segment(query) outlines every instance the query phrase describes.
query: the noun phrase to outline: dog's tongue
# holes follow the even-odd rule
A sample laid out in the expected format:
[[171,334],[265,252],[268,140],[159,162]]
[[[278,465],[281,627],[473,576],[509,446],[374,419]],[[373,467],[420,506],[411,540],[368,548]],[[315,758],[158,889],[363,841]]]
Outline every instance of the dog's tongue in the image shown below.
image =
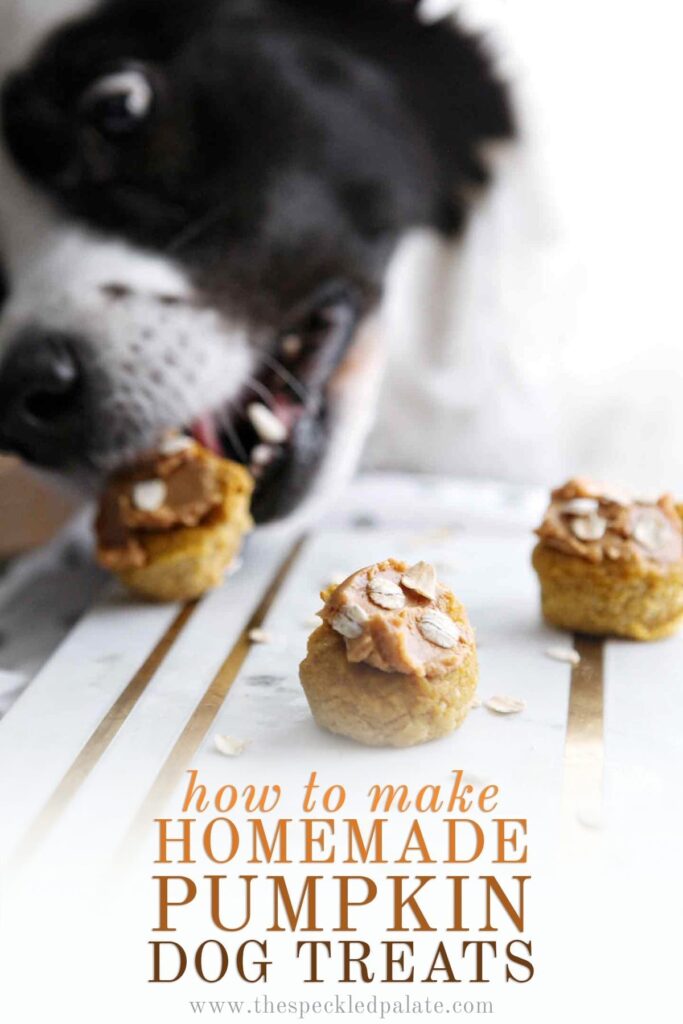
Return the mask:
[[223,453],[216,426],[215,418],[212,414],[208,413],[199,418],[192,424],[191,431],[192,436],[203,446],[217,455],[221,456]]

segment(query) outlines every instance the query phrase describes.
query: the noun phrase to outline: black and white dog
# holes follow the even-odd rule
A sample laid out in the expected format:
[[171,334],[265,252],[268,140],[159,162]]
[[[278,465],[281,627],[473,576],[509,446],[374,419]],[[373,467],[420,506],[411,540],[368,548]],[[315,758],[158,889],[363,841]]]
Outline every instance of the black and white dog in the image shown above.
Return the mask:
[[473,187],[488,180],[481,144],[512,134],[507,96],[476,40],[449,22],[422,24],[411,0],[109,0],[51,27],[26,55],[14,53],[2,90],[2,131],[6,156],[0,179],[0,225],[7,291],[0,330],[0,449],[17,452],[32,463],[91,483],[172,428],[192,429],[201,440],[252,466],[258,478],[254,515],[261,522],[288,514],[353,468],[371,419],[383,362],[379,346],[363,327],[381,295],[385,272],[398,241],[411,227],[429,226],[449,235],[459,231]]

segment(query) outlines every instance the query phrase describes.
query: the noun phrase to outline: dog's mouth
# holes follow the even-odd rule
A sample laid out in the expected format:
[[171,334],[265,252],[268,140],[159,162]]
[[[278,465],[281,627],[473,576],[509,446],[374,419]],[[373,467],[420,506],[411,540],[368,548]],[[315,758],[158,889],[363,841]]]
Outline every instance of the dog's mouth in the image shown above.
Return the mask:
[[191,432],[199,442],[217,453],[246,465],[256,481],[252,510],[256,522],[261,523],[285,517],[298,505],[310,488],[326,453],[331,426],[330,384],[342,364],[354,337],[359,315],[359,302],[348,290],[331,289],[303,319],[297,319],[296,327],[285,331],[270,345],[259,347],[256,368],[247,382],[228,407],[202,415],[191,426]]

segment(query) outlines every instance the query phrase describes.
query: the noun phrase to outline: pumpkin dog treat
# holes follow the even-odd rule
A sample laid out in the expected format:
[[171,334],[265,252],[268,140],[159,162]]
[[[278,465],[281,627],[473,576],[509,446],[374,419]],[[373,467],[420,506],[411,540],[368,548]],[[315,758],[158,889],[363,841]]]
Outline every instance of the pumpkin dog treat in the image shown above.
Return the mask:
[[533,554],[533,565],[540,579],[543,615],[550,624],[572,631],[600,635],[614,635],[643,640],[654,640],[673,634],[683,619],[683,533],[680,515],[671,497],[667,495],[654,502],[629,499],[584,479],[574,479],[552,493],[550,506],[537,533],[539,540]]
[[355,572],[339,586],[323,592],[324,607],[319,614],[324,622],[310,635],[307,656],[300,667],[300,678],[313,714],[319,726],[369,745],[404,747],[441,737],[456,729],[466,717],[477,686],[478,668],[474,635],[465,610],[449,589],[437,581],[435,569],[424,562],[410,568],[405,563],[391,559]]
[[102,497],[96,523],[98,559],[103,566],[113,571],[127,587],[150,599],[165,601],[190,600],[219,585],[240,548],[243,536],[252,526],[249,507],[253,484],[248,472],[240,465],[217,457],[189,438],[172,437],[136,464],[117,473],[112,477]]

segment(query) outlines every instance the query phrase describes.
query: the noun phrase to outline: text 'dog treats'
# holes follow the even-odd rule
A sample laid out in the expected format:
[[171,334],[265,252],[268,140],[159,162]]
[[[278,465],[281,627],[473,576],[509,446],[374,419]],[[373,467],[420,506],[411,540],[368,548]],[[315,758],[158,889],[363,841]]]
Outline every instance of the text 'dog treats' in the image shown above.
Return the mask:
[[681,517],[671,497],[666,495],[655,501],[632,499],[584,479],[574,479],[552,493],[550,505],[537,532],[539,540],[533,554],[533,564],[540,579],[543,615],[549,623],[564,629],[598,635],[614,635],[646,640],[662,638],[674,632],[683,620],[683,535]]
[[120,471],[112,477],[101,499],[96,525],[98,558],[101,564],[115,573],[127,587],[150,599],[165,601],[190,600],[219,585],[240,548],[243,536],[252,526],[249,507],[253,484],[248,472],[240,465],[217,457],[189,438],[173,437],[135,464]]
[[446,735],[459,726],[466,716],[477,686],[478,670],[474,635],[466,613],[451,591],[438,581],[433,567],[423,562],[414,567],[391,559],[358,571],[323,594],[322,623],[309,638],[307,656],[300,668],[300,679],[317,723],[327,729],[373,746],[409,746]]

